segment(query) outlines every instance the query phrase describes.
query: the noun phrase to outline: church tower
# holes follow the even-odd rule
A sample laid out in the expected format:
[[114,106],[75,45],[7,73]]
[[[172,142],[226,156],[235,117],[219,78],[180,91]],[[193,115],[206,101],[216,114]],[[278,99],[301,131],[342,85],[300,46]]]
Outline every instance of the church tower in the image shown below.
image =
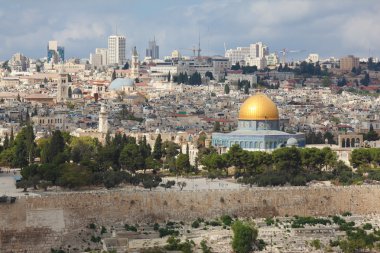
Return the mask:
[[106,110],[106,108],[104,104],[103,105],[102,103],[101,108],[99,115],[98,132],[102,133],[107,134],[108,130],[108,114]]
[[68,97],[68,75],[63,73],[63,69],[61,69],[61,70],[58,77],[57,84],[57,92],[56,99],[57,103],[61,103],[65,102]]
[[132,52],[131,69],[131,77],[134,78],[138,78],[139,76],[139,56],[137,52],[136,47],[133,47]]

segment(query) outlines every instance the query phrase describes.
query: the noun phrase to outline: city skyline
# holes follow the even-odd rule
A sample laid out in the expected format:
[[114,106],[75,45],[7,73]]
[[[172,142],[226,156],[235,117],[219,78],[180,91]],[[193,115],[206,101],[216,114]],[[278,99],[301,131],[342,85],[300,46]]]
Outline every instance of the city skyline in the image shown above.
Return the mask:
[[[131,47],[136,46],[140,55],[143,55],[148,42],[154,35],[160,47],[161,56],[169,55],[172,50],[197,46],[200,34],[202,55],[224,55],[224,43],[228,49],[247,45],[261,40],[269,46],[270,52],[279,51],[283,48],[294,50],[305,50],[305,54],[317,52],[323,57],[334,56],[339,57],[351,54],[361,57],[380,56],[377,46],[380,36],[374,32],[378,30],[380,22],[377,14],[380,9],[380,2],[370,1],[363,2],[345,1],[344,5],[337,1],[302,1],[298,0],[286,1],[208,1],[195,0],[186,2],[167,0],[159,3],[148,1],[135,2],[114,0],[106,2],[100,0],[75,2],[75,8],[73,12],[73,1],[57,2],[43,0],[33,3],[26,1],[6,2],[0,12],[3,22],[0,38],[3,42],[0,46],[0,60],[6,60],[19,51],[28,57],[36,58],[45,57],[46,41],[57,40],[65,49],[65,58],[77,57],[86,58],[97,48],[107,47],[107,37],[115,33],[126,36],[127,58],[130,58]],[[183,50],[183,54],[192,55],[191,51]],[[20,14],[14,16],[15,11]]]

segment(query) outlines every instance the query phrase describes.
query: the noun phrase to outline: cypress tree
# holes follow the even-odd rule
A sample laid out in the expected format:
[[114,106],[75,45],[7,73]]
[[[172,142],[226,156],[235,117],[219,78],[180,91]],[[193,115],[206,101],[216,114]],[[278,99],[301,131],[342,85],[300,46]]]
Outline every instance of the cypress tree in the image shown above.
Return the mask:
[[161,134],[158,134],[158,135],[155,141],[153,153],[152,152],[153,158],[154,158],[158,160],[161,159],[162,155],[162,141]]

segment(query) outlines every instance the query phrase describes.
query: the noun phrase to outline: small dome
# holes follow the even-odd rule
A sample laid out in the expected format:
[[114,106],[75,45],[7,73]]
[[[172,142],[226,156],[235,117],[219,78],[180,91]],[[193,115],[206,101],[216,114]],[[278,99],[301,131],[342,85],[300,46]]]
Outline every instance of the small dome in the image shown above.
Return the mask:
[[72,94],[78,95],[82,95],[82,91],[78,88],[75,88],[72,92]]
[[239,120],[279,120],[279,115],[278,110],[276,104],[268,97],[264,93],[259,93],[250,97],[244,102],[240,108],[239,115]]
[[124,87],[133,87],[134,85],[134,80],[130,78],[117,78],[111,82],[108,88],[110,90],[120,90]]
[[293,138],[289,138],[287,141],[286,146],[290,147],[293,146],[298,146],[298,142],[297,139]]

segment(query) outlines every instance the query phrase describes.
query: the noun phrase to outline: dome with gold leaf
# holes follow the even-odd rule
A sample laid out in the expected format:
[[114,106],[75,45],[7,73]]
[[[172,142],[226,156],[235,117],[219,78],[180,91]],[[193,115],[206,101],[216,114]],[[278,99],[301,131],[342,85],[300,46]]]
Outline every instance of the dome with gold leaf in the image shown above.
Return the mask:
[[267,120],[279,120],[279,115],[278,110],[276,105],[269,97],[262,93],[258,93],[245,100],[245,101],[240,108],[238,120],[250,120],[254,121]]

